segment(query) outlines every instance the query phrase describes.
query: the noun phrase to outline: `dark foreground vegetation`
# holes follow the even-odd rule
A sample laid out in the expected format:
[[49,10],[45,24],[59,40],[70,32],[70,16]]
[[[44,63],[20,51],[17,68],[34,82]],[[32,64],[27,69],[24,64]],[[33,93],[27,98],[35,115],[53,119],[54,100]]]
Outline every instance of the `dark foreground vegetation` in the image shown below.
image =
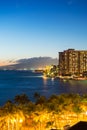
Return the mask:
[[34,97],[36,101],[34,102],[30,101],[27,95],[23,94],[15,96],[14,100],[12,101],[8,101],[4,104],[5,105],[0,107],[0,130],[45,130],[58,129],[62,130],[65,125],[69,125],[71,126],[78,122],[79,120],[86,121],[87,119],[87,95],[83,95],[81,96],[77,94],[69,94],[53,95],[48,99],[47,100],[45,96],[41,96],[40,94],[36,93],[35,92]]

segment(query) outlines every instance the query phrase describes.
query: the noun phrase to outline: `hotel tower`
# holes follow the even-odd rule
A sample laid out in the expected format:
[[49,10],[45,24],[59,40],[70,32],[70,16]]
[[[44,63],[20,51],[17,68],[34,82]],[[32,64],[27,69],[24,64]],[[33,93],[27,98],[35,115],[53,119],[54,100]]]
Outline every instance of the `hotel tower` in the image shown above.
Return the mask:
[[85,74],[83,73],[87,73],[87,50],[81,50],[69,49],[62,52],[59,52],[59,74],[62,75],[75,75],[79,76]]

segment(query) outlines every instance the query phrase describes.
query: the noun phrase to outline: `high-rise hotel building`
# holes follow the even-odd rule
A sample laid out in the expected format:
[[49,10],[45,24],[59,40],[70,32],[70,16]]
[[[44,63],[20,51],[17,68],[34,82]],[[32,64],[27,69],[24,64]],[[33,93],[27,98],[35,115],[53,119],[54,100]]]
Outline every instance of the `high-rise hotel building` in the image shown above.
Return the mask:
[[59,71],[60,75],[83,75],[83,73],[87,71],[87,50],[81,50],[69,49],[62,52],[59,52]]

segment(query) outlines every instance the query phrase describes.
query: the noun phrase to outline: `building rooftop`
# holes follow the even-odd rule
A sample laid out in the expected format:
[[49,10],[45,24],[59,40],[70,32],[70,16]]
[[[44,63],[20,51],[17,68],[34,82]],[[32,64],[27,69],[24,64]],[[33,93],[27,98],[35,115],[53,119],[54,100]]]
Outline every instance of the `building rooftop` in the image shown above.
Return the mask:
[[79,122],[70,128],[69,130],[87,130],[87,122],[81,121]]

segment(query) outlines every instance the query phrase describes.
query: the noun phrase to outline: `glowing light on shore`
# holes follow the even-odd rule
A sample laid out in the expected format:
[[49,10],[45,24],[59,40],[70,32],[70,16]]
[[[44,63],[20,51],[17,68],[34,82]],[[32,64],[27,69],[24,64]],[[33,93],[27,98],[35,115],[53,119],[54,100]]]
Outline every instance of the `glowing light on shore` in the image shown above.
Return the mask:
[[87,116],[87,111],[85,113]]
[[47,77],[45,76],[42,77],[44,78],[42,79],[47,80]]
[[24,121],[21,119],[18,121],[21,123]]

